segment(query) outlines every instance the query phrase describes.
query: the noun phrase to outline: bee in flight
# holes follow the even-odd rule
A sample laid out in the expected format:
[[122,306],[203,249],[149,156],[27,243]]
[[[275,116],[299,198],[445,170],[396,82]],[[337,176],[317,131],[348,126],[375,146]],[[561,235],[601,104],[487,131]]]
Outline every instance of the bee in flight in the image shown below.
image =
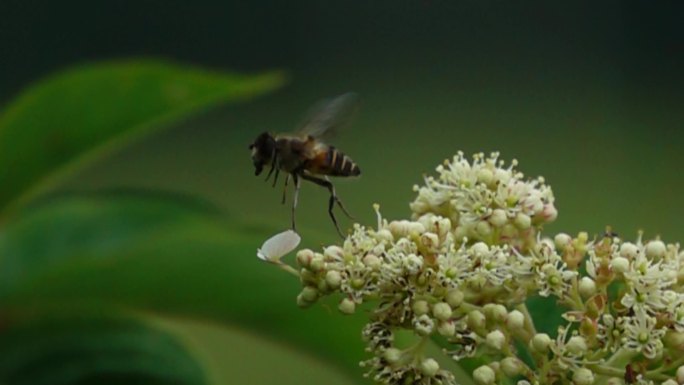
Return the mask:
[[332,146],[324,143],[324,138],[344,126],[358,106],[358,96],[353,93],[347,93],[330,100],[319,103],[312,111],[296,133],[273,135],[267,132],[260,134],[250,146],[252,160],[255,167],[255,175],[260,175],[266,165],[270,165],[270,170],[266,178],[267,181],[275,171],[273,187],[275,187],[280,171],[287,173],[284,186],[282,204],[286,202],[286,192],[290,177],[293,179],[295,192],[292,207],[292,229],[295,230],[295,216],[301,180],[309,181],[328,189],[330,196],[328,207],[328,212],[339,234],[344,238],[332,209],[336,203],[347,217],[351,217],[336,194],[335,189],[328,176],[343,177],[357,176],[361,173],[360,169],[352,159]]

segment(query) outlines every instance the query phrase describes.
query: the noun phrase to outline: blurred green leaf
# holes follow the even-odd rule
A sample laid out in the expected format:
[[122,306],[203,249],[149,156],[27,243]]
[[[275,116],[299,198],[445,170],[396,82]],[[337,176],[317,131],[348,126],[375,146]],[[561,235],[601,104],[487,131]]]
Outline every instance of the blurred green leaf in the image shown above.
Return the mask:
[[151,60],[130,60],[87,65],[58,73],[30,87],[0,113],[0,211],[10,212],[51,187],[86,164],[134,140],[166,127],[190,114],[223,102],[243,100],[273,90],[284,83],[283,73],[273,72],[256,75],[241,75],[209,71]]
[[298,346],[283,345],[263,338],[263,333],[252,333],[234,327],[193,320],[166,317],[161,319],[153,318],[165,328],[182,338],[202,360],[207,376],[212,384],[274,384],[285,385],[316,384],[342,385],[359,384],[358,376],[341,371],[338,367],[322,361],[320,357],[301,351]]
[[153,194],[120,194],[61,197],[30,207],[6,226],[0,236],[0,306],[10,317],[37,309],[65,309],[72,305],[98,307],[114,305],[175,315],[188,315],[230,322],[261,333],[267,337],[290,342],[359,375],[358,361],[365,357],[360,334],[366,314],[346,318],[337,312],[335,300],[306,310],[299,309],[294,302],[301,285],[297,279],[256,258],[256,249],[271,235],[280,230],[243,229],[203,205],[169,195],[161,197]]
[[182,344],[173,335],[138,321],[120,318],[82,316],[78,317],[41,319],[23,323],[5,330],[0,335],[0,383],[19,385],[34,385],[135,384],[167,384],[190,385],[207,383],[202,369]]

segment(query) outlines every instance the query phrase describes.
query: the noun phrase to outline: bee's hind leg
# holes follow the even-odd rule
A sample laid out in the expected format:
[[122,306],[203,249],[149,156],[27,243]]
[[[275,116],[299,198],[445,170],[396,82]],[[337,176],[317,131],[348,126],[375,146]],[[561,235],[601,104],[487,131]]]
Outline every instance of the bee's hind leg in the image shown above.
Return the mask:
[[286,202],[286,194],[289,181],[290,177],[289,173],[285,178],[284,189],[283,188],[282,202],[280,203],[285,204]]
[[[294,183],[295,190],[291,214],[292,224],[292,230],[296,232],[295,217],[295,213],[298,201],[298,197],[300,188],[300,180],[297,174],[292,174]],[[289,180],[289,176],[288,174],[288,178]]]
[[334,198],[335,201],[343,212],[348,218],[353,220],[355,219],[347,210],[340,199],[337,196],[335,191],[334,186],[326,176],[325,179],[329,184],[330,185],[329,190],[331,190],[331,194]]
[[334,224],[339,235],[343,238],[345,238],[342,232],[339,227],[338,223],[333,211],[334,205],[336,202],[347,216],[352,218],[344,207],[340,200],[336,195],[335,190],[333,184],[329,180],[316,177],[309,175],[302,174],[301,177],[306,180],[310,181],[320,186],[327,188],[330,192],[330,196],[328,208],[328,212]]

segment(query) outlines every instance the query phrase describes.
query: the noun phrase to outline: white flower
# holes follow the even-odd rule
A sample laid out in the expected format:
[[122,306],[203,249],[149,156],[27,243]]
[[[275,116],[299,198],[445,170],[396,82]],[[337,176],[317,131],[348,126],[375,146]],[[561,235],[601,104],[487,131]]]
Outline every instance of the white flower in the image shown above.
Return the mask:
[[646,358],[653,359],[662,351],[663,347],[662,339],[666,332],[666,328],[656,328],[656,319],[644,313],[639,312],[632,317],[624,317],[620,319],[621,324],[624,330],[624,334],[622,338],[623,346],[628,349],[642,353]]

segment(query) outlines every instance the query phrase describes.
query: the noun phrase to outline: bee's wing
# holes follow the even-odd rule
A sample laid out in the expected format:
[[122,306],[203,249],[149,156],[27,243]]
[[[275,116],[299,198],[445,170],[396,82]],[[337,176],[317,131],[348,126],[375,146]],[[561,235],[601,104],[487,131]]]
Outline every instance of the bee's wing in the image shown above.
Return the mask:
[[359,97],[356,93],[350,92],[336,97],[332,99],[323,100],[312,107],[304,120],[300,125],[296,133],[303,137],[310,136],[316,138],[328,138],[332,136],[349,122],[358,109],[360,104]]
[[274,262],[279,260],[279,259],[293,250],[297,247],[301,240],[300,236],[292,230],[288,230],[275,235],[264,242],[261,248],[257,249],[257,257],[262,260],[269,262]]

